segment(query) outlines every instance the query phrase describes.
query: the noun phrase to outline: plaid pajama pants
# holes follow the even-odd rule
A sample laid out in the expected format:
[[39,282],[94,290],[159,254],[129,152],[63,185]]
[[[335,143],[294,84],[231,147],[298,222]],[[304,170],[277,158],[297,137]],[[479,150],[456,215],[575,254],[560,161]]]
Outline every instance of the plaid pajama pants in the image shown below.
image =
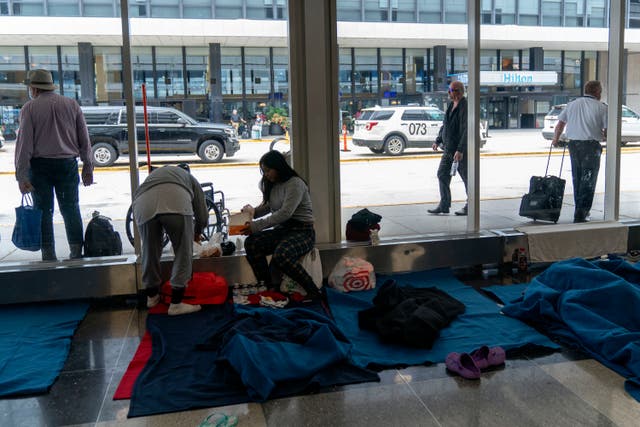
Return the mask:
[[[309,292],[316,293],[317,289],[311,277],[302,266],[300,262],[301,257],[313,249],[315,242],[315,231],[312,223],[303,223],[295,221],[289,221],[273,229],[264,230],[250,235],[245,241],[246,257],[258,281],[264,281],[265,285],[269,287],[279,286],[281,274],[285,274],[294,280]],[[267,255],[272,255],[271,263],[267,263]]]

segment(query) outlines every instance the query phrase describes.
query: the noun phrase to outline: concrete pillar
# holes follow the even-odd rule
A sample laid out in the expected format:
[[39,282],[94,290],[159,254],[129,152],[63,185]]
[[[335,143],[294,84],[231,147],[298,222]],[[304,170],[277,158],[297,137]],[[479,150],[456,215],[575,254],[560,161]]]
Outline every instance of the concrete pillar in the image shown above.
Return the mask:
[[434,85],[432,89],[434,92],[441,91],[448,91],[448,85],[447,80],[448,68],[446,50],[446,46],[440,45],[433,47],[433,65]]
[[544,70],[544,51],[542,47],[531,47],[529,54],[529,70],[534,71],[540,71]]
[[221,65],[221,47],[219,43],[209,43],[209,82],[210,88],[209,92],[210,104],[209,119],[210,121],[219,123],[223,122],[223,104],[221,80],[222,80]]
[[94,76],[95,72],[92,43],[79,42],[78,45],[79,69],[79,75],[81,90],[80,104],[85,106],[96,105],[96,89]]

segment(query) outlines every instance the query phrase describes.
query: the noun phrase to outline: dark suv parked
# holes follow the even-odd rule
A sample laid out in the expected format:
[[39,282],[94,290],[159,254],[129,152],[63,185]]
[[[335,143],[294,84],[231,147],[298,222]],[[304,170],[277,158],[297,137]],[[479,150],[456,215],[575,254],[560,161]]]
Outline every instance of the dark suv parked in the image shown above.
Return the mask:
[[[195,153],[205,162],[220,162],[224,155],[231,158],[240,148],[236,132],[231,125],[212,123],[201,123],[174,108],[148,107],[149,140],[151,154],[188,153]],[[129,153],[128,141],[126,107],[106,106],[104,107],[82,107],[91,140],[94,165],[103,167],[112,165],[120,155]],[[138,145],[140,154],[146,152],[143,107],[136,107],[136,121]]]

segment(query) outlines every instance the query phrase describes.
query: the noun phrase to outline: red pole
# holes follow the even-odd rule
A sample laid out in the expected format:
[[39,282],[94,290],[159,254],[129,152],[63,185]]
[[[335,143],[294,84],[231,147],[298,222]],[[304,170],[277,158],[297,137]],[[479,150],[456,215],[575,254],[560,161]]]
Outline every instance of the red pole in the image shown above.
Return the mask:
[[146,86],[143,82],[142,87],[143,109],[143,114],[145,133],[145,138],[147,158],[148,173],[151,173],[150,147],[150,143],[148,123],[147,103],[146,90]]
[[343,124],[342,128],[343,140],[343,149],[340,151],[346,152],[350,151],[347,147],[347,129],[346,124]]

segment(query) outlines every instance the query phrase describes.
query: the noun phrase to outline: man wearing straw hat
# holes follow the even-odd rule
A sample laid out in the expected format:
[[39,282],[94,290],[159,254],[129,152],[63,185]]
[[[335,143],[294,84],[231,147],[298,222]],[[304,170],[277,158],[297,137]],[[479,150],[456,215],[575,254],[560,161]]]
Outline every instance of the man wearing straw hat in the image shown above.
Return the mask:
[[77,102],[53,92],[57,87],[53,82],[52,74],[43,68],[29,71],[26,82],[31,100],[24,105],[20,113],[20,126],[16,142],[15,157],[16,177],[21,193],[33,193],[35,207],[42,210],[42,261],[53,261],[57,259],[55,248],[53,225],[54,191],[65,224],[66,234],[70,249],[70,259],[82,257],[83,227],[79,206],[78,189],[79,180],[78,171],[78,156],[82,161],[82,181],[85,186],[93,184],[93,169],[90,140],[84,117]]

